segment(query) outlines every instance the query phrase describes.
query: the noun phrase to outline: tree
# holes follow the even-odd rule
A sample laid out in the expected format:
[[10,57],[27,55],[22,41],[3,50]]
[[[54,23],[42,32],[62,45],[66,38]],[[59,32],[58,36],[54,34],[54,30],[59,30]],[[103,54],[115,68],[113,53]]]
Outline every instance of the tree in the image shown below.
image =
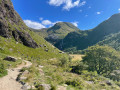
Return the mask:
[[110,47],[106,46],[101,46],[98,45],[90,47],[86,50],[86,54],[84,58],[83,56],[83,62],[89,66],[88,70],[89,69],[91,71],[97,71],[98,74],[103,74],[107,75],[109,74],[114,70],[120,69],[120,53],[118,52],[114,49]]

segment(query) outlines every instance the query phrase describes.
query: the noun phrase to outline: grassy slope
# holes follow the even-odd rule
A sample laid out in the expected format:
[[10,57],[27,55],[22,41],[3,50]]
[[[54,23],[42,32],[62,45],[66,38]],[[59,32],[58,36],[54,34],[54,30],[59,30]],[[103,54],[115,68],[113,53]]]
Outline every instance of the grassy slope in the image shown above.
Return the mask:
[[[16,56],[21,57],[21,56],[23,57],[27,57],[27,55],[29,59],[32,58],[38,59],[36,58],[41,59],[45,59],[56,58],[54,57],[58,58],[62,56],[63,55],[58,53],[60,52],[59,50],[54,48],[51,44],[47,43],[44,39],[40,38],[38,43],[43,44],[44,44],[48,47],[43,47],[45,46],[38,48],[35,49],[27,47],[19,43],[17,44],[15,40],[13,39],[6,39],[2,37],[0,37],[1,41],[0,39],[0,45],[1,49],[0,52],[8,55]],[[47,52],[44,50],[46,49],[48,48],[50,50]],[[34,36],[34,38],[37,37],[36,40],[37,42],[38,38],[37,36],[38,35]],[[33,34],[32,32],[31,34]]]

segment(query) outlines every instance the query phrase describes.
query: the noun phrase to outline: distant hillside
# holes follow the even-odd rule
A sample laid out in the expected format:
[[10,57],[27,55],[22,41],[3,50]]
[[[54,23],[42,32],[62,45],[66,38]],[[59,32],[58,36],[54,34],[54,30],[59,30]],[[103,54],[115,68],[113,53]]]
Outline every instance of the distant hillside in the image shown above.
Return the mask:
[[97,43],[100,45],[108,45],[114,48],[115,48],[115,49],[120,51],[120,32],[106,36],[104,40]]
[[70,50],[74,50],[72,49],[77,50],[81,50],[85,49],[90,46],[94,45],[100,41],[104,40],[105,39],[107,38],[105,37],[111,34],[114,34],[120,32],[120,14],[116,14],[112,16],[107,20],[103,22],[95,28],[94,29],[80,32],[79,31],[77,32],[73,32],[69,33],[66,37],[55,45],[57,47],[62,50],[68,51]]
[[39,35],[44,37],[45,39],[53,44],[55,44],[66,36],[68,33],[73,32],[79,31],[79,29],[77,27],[70,23],[66,22],[60,22],[58,23],[57,23],[52,27],[39,30],[31,29],[34,31],[38,33],[39,33]]

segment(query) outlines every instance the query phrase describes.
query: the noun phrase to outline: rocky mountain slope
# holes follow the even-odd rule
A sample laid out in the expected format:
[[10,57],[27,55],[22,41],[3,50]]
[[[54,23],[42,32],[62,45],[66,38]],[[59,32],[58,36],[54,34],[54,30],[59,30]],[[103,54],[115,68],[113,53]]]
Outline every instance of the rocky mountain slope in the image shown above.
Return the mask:
[[28,29],[25,25],[20,17],[14,9],[12,3],[11,4],[10,0],[1,0],[0,3],[0,36],[7,38],[12,38],[12,37],[18,42],[20,42],[27,46],[34,48],[38,47],[37,43],[34,41],[28,32]]

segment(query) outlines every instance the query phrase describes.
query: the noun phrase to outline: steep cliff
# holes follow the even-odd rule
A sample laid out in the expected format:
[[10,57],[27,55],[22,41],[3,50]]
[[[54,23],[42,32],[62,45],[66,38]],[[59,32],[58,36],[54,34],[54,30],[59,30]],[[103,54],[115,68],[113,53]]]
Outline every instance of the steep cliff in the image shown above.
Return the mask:
[[22,43],[26,46],[34,48],[38,47],[37,43],[35,42],[29,34],[29,32],[28,34],[29,30],[27,26],[26,26],[21,18],[18,14],[14,9],[12,2],[9,0],[0,0],[0,36],[7,38],[13,38],[18,42]]

